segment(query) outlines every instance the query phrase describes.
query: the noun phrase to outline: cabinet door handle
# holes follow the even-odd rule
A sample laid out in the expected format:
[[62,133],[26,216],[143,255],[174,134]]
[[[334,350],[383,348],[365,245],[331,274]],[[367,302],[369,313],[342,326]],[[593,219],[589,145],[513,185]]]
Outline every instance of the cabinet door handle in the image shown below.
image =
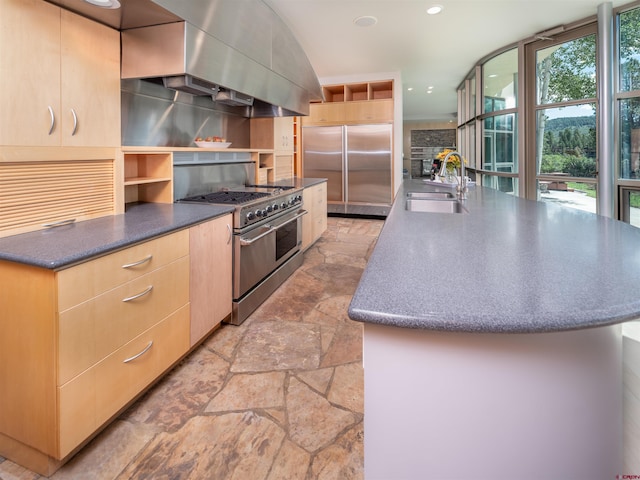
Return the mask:
[[153,285],[150,285],[143,291],[139,293],[129,297],[123,299],[122,301],[125,302],[129,302],[139,298],[151,292],[153,288]]
[[232,238],[232,230],[229,224],[226,225],[229,234],[228,238],[227,243],[228,244],[231,242]]
[[71,136],[74,136],[76,134],[78,125],[78,120],[77,115],[74,109],[72,107],[71,109],[71,113],[73,117],[73,129],[71,133]]
[[55,115],[52,107],[50,106],[48,106],[48,110],[50,114],[50,128],[48,132],[48,135],[51,135],[54,129],[55,125]]
[[154,257],[151,254],[146,257],[138,261],[131,263],[122,265],[122,268],[131,268],[145,263],[149,261]]
[[123,360],[123,363],[128,363],[140,357],[150,350],[150,349],[153,345],[153,341],[150,341],[147,345],[141,352]]
[[67,219],[55,222],[50,223],[42,224],[42,227],[47,228],[58,227],[68,225],[73,223],[77,220],[74,218],[70,218],[72,219]]

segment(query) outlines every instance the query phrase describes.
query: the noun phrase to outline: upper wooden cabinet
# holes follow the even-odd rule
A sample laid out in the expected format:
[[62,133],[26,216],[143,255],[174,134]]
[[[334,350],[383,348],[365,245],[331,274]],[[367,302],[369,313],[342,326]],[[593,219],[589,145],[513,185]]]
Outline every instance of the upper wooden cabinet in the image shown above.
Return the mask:
[[118,32],[41,0],[3,0],[0,5],[0,97],[3,107],[0,111],[0,144],[28,146],[120,146],[120,45]]
[[367,123],[385,123],[394,121],[393,80],[370,82],[352,84],[330,85],[323,86],[324,102],[310,104],[310,115],[302,118],[302,125],[358,124]]

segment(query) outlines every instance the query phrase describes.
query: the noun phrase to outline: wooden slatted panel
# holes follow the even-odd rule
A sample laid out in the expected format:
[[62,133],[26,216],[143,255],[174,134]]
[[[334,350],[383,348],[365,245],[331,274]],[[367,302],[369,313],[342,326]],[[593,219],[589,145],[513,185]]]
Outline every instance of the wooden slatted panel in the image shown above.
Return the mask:
[[115,210],[114,189],[114,161],[108,160],[35,162],[15,163],[0,163],[0,237],[44,228],[45,224],[73,219],[79,221],[113,214]]

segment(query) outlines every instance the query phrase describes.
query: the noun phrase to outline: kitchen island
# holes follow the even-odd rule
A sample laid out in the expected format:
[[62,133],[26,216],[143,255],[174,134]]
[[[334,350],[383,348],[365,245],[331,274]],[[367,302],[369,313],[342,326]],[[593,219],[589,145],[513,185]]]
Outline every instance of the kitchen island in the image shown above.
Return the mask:
[[611,478],[622,473],[621,352],[621,323],[640,317],[640,302],[635,287],[640,281],[639,230],[621,222],[551,204],[529,201],[480,187],[471,188],[462,213],[425,213],[405,210],[406,193],[413,191],[454,190],[429,186],[419,180],[406,180],[401,188],[349,308],[349,317],[364,323],[365,411],[365,471],[367,479],[398,478],[478,479]]

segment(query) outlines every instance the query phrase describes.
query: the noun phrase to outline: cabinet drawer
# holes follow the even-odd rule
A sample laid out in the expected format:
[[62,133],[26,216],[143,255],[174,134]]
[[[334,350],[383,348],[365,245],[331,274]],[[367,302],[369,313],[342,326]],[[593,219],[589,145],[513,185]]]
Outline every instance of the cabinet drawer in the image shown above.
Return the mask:
[[150,273],[78,305],[60,314],[59,325],[59,385],[64,384],[173,312],[189,302],[189,256],[186,256]]
[[189,306],[186,305],[164,320],[140,335],[91,368],[58,389],[59,399],[60,445],[59,458],[64,457],[108,420],[182,356],[186,353],[189,347]]
[[181,231],[146,242],[81,264],[58,272],[59,287],[58,296],[58,307],[61,312],[117,286],[141,276],[188,254],[189,244],[188,229]]

